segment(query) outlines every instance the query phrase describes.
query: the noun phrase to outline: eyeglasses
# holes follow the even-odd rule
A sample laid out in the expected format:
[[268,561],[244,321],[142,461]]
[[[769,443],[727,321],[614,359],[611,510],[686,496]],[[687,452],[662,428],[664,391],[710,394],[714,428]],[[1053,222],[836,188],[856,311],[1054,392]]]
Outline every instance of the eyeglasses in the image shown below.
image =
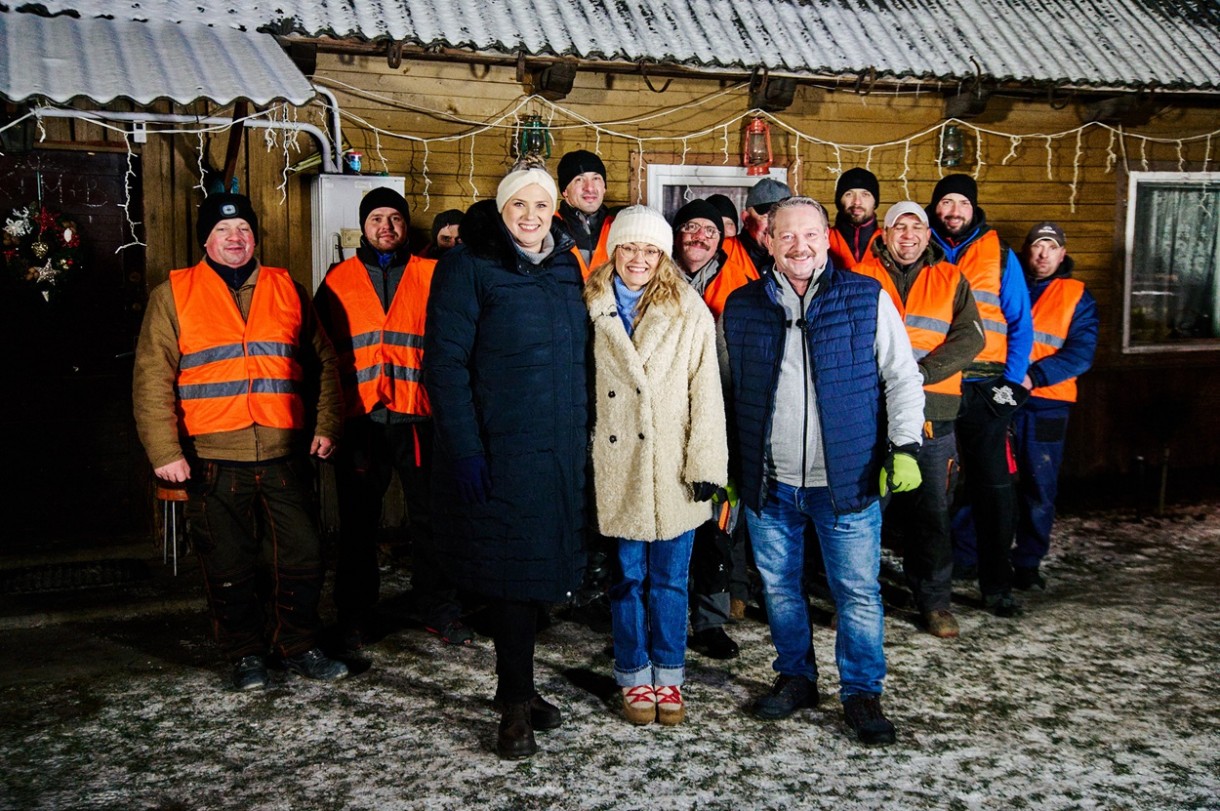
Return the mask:
[[694,234],[701,234],[706,237],[711,238],[717,238],[720,234],[720,229],[713,225],[708,225],[704,226],[692,221],[683,224],[679,229],[681,233],[693,235]]
[[617,250],[621,251],[626,259],[633,259],[641,255],[650,263],[658,260],[661,255],[662,251],[656,247],[648,246],[618,245]]

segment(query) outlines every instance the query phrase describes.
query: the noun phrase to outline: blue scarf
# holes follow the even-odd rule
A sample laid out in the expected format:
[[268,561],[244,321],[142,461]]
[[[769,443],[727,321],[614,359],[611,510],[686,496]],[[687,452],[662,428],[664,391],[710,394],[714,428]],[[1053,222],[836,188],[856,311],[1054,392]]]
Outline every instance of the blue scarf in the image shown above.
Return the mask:
[[633,335],[636,313],[645,288],[643,287],[636,291],[629,290],[616,273],[613,278],[614,292],[619,316],[629,337]]

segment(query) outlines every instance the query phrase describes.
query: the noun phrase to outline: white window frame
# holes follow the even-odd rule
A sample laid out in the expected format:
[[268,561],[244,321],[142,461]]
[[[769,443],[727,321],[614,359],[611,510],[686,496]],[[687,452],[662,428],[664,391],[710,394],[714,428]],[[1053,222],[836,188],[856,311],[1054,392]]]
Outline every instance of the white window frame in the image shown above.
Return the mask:
[[[788,169],[784,167],[772,167],[766,175],[747,175],[745,167],[688,164],[684,165],[650,163],[647,168],[648,205],[671,217],[673,212],[665,212],[663,206],[666,186],[712,187],[737,187],[749,189],[765,177],[769,177],[783,183],[788,184]],[[744,206],[739,206],[739,210],[744,210]]]
[[[1136,234],[1137,197],[1141,183],[1180,183],[1203,186],[1220,185],[1220,172],[1132,172],[1128,176],[1127,208],[1124,241],[1125,254],[1124,263],[1122,342],[1122,352],[1128,354],[1142,354],[1146,353],[1220,351],[1220,338],[1177,343],[1150,343],[1132,344],[1131,331],[1132,300]],[[1215,315],[1220,316],[1219,306]]]

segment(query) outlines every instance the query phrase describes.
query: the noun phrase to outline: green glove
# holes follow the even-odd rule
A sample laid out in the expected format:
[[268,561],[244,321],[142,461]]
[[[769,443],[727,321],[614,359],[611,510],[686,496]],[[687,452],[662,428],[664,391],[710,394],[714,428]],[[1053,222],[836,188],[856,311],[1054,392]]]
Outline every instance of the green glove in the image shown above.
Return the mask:
[[915,457],[912,453],[896,450],[890,454],[882,468],[880,476],[880,493],[883,498],[891,492],[907,492],[912,491],[919,487],[922,481],[922,477]]
[[713,499],[713,504],[720,504],[727,500],[731,507],[736,507],[738,500],[738,494],[735,482],[730,478],[724,487],[719,489]]

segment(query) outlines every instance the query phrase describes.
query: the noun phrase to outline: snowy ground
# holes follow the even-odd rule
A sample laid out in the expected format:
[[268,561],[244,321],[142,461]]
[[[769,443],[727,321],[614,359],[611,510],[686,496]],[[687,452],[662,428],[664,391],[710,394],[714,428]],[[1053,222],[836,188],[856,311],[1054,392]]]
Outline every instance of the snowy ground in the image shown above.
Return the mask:
[[977,592],[957,584],[961,639],[941,642],[919,631],[903,608],[888,611],[886,708],[899,727],[899,742],[889,748],[865,749],[843,734],[830,631],[823,621],[813,631],[822,669],[821,706],[780,722],[757,722],[746,712],[751,699],[770,684],[772,651],[765,625],[750,620],[731,629],[744,654],[728,664],[689,657],[688,721],[677,728],[631,727],[615,714],[606,637],[573,622],[557,621],[543,636],[538,657],[539,688],[567,712],[564,727],[538,736],[543,751],[529,762],[501,762],[494,756],[492,650],[485,639],[473,651],[445,648],[418,629],[396,632],[370,651],[368,670],[334,687],[283,678],[260,694],[230,693],[200,616],[180,615],[78,625],[49,641],[44,631],[9,631],[0,636],[10,672],[0,680],[0,808],[190,811],[197,809],[860,809],[1220,809],[1220,573],[1220,505],[1178,508],[1159,520],[1099,512],[1063,519],[1049,573],[1051,589],[1026,596],[1027,616],[1019,621],[997,619],[979,609]]

